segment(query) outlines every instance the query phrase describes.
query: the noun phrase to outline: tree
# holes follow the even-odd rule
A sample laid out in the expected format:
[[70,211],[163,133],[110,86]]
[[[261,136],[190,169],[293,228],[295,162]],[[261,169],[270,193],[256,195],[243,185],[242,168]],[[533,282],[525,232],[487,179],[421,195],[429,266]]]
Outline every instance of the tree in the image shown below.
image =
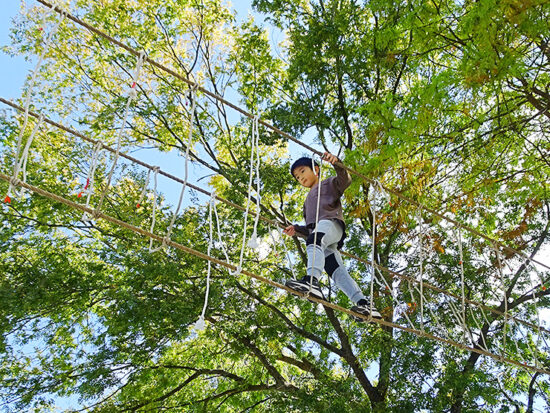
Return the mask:
[[[278,55],[271,50],[265,31],[250,19],[237,24],[231,11],[219,1],[150,1],[135,3],[113,0],[92,4],[78,1],[71,13],[228,100],[239,99],[246,110],[299,137],[313,129],[321,146],[340,148],[346,165],[426,207],[422,209],[395,195],[369,200],[376,188],[357,177],[346,194],[349,236],[345,249],[365,260],[373,256],[382,267],[416,277],[422,270],[423,281],[461,296],[462,278],[465,298],[499,310],[481,315],[478,307],[466,304],[462,330],[447,298],[426,287],[421,312],[419,291],[387,270],[380,270],[374,298],[388,322],[420,324],[444,337],[497,351],[515,360],[537,360],[549,370],[545,333],[508,320],[512,316],[538,325],[537,315],[549,306],[548,270],[536,270],[521,255],[488,243],[474,233],[454,228],[429,210],[445,211],[448,216],[537,260],[547,247],[550,216],[548,190],[548,5],[541,1],[403,2],[384,0],[363,3],[349,0],[309,2],[256,0],[254,5],[288,35]],[[147,239],[102,220],[82,221],[80,213],[35,195],[4,205],[2,240],[2,391],[6,409],[43,408],[53,403],[53,395],[76,395],[93,410],[284,411],[533,411],[535,401],[548,405],[549,377],[510,366],[387,326],[361,325],[327,306],[320,307],[214,265],[205,332],[190,330],[201,311],[205,289],[206,261],[172,248],[150,253]],[[152,145],[160,151],[186,150],[192,120],[191,159],[218,195],[238,205],[246,205],[252,127],[246,116],[238,118],[220,102],[155,67],[144,64],[129,119],[122,119],[136,57],[66,19],[60,25],[39,76],[31,108],[113,146],[123,126],[123,150]],[[28,166],[28,182],[74,200],[90,170],[91,145],[54,128],[42,128]],[[105,192],[104,212],[126,222],[149,229],[155,202],[155,233],[166,234],[173,212],[160,197],[135,208],[147,180],[143,170],[120,160],[110,189],[106,182],[114,157],[101,155],[95,176],[96,188],[91,205]],[[260,129],[261,213],[273,219],[299,221],[302,200],[288,173],[286,141],[265,127]],[[186,209],[176,217],[172,239],[203,252],[208,250],[209,217],[207,199],[188,191]],[[283,244],[269,241],[271,228],[261,223],[258,234],[270,254],[245,253],[244,268],[277,282],[305,271],[303,262],[290,269],[283,261]],[[54,12],[43,22],[45,8],[38,6],[24,12],[13,29],[12,53],[40,54],[44,35],[57,19]],[[219,222],[232,262],[238,262],[243,228],[243,212],[218,203]],[[22,118],[7,112],[2,118],[3,171],[9,172]],[[349,261],[351,272],[367,292],[371,269],[361,262]],[[332,301],[349,308],[345,296],[334,294]],[[295,239],[296,257],[303,260],[302,244]],[[32,345],[42,347],[29,355],[20,350]],[[215,248],[213,254],[223,260],[223,253]]]

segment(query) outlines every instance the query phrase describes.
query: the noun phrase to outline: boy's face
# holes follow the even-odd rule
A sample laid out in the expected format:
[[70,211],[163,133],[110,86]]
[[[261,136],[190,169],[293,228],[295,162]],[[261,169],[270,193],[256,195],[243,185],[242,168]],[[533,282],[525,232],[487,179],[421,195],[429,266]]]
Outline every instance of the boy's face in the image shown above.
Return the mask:
[[[294,176],[301,185],[305,187],[310,188],[315,185],[318,181],[318,176],[314,172],[309,166],[297,166],[293,171]],[[319,168],[316,166],[315,168],[317,172]]]

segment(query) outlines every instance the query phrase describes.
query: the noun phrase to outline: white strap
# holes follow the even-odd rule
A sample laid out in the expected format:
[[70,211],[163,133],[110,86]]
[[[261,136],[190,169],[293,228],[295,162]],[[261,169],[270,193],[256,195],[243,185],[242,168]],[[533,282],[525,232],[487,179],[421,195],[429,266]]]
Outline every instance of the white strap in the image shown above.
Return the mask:
[[[256,154],[255,175],[256,173],[256,214],[253,229],[253,233],[248,243],[249,248],[257,249],[259,245],[257,238],[257,228],[259,220],[261,210],[260,181],[260,176],[259,169],[260,165],[259,142],[259,118],[256,114],[253,121],[253,129],[252,133],[254,142],[254,147]],[[249,192],[251,189],[249,187]]]
[[[24,117],[23,124],[19,131],[16,144],[15,163],[13,169],[12,179],[16,180],[21,166],[19,163],[23,135],[27,127],[28,121],[29,111],[32,94],[36,81],[39,70],[50,47],[52,38],[55,33],[66,16],[66,12],[62,12],[61,17],[50,31],[44,40],[44,46],[35,67],[32,72],[30,83],[26,94],[24,108]],[[11,202],[11,198],[12,194],[16,196],[22,195],[23,191],[21,190],[17,191],[17,190],[11,181],[9,185],[7,194],[5,198],[5,202]],[[56,6],[52,4],[51,8],[47,12],[42,19],[40,30],[42,31],[42,29],[47,20],[47,19],[54,10]]]
[[140,208],[144,200],[147,190],[150,181],[150,177],[152,169],[150,168],[148,168],[147,176],[141,193],[140,196],[138,203],[136,204],[136,208]]
[[[320,158],[319,165],[319,172],[315,174],[315,168],[314,155],[312,155],[312,161],[311,168],[315,175],[318,175],[317,191],[317,195],[316,212],[315,219],[314,236],[313,245],[317,246],[318,226],[320,207],[321,189],[322,181],[322,163],[324,159]],[[309,274],[309,286],[308,293],[305,295],[308,296],[312,293],[313,279],[313,274]],[[314,246],[313,251],[311,267],[312,272],[315,265],[316,252],[317,248]]]
[[142,66],[146,56],[143,50],[138,57],[132,77],[133,83],[132,82],[131,92],[129,92],[122,120],[117,139],[117,143],[113,162],[107,178],[106,184],[102,192],[97,206],[94,211],[93,216],[95,216],[101,209],[106,195],[109,190],[114,172],[118,162],[123,137],[129,115],[129,109],[132,101],[136,98],[137,94],[135,90],[135,86],[139,79]]
[[[212,262],[208,259],[207,270],[207,283],[206,288],[205,299],[203,307],[202,312],[198,320],[193,327],[197,331],[201,331],[205,329],[205,321],[204,317],[208,303],[210,286],[211,266]],[[213,231],[212,216],[212,212],[214,208],[215,200],[215,192],[212,192],[209,202],[209,242],[207,252],[208,256],[210,256],[213,243]]]
[[189,121],[188,137],[185,154],[184,169],[184,178],[177,206],[168,226],[167,232],[163,238],[160,246],[152,250],[151,252],[158,251],[165,247],[171,236],[175,222],[181,208],[186,188],[187,188],[189,174],[188,171],[189,155],[192,142],[194,122],[193,122],[196,105],[196,90],[198,86],[196,83],[190,91],[191,107]]
[[[86,180],[86,183],[83,192],[79,193],[79,198],[86,191],[86,201],[85,205],[88,209],[90,204],[90,199],[94,189],[95,177],[95,173],[97,166],[99,162],[99,155],[103,145],[102,145],[100,141],[97,141],[93,148],[92,156],[90,166]],[[83,212],[82,221],[91,221],[91,216],[87,212]]]
[[[255,132],[255,125],[257,117],[254,117],[251,141],[250,163],[249,174],[249,178],[247,195],[247,199],[244,217],[243,232],[239,261],[237,268],[234,272],[231,272],[232,275],[236,275],[241,274],[244,257],[244,252],[247,236],[247,226],[251,200],[251,194],[253,186],[254,157],[255,151],[258,151],[258,144],[257,135]],[[256,163],[257,179],[259,182],[259,156],[257,153],[256,158],[257,162]],[[257,214],[257,218],[259,218],[260,211],[258,209]],[[257,197],[259,198],[259,193],[257,193]],[[255,245],[253,241],[251,245]]]
[[[153,201],[152,214],[152,219],[150,228],[150,232],[154,234],[154,229],[156,221],[156,215],[157,195],[158,173],[160,169],[157,165],[153,169],[154,173],[153,178],[154,182],[153,193],[153,198],[152,203]],[[153,245],[153,238],[150,238],[149,248],[149,252],[154,252]]]

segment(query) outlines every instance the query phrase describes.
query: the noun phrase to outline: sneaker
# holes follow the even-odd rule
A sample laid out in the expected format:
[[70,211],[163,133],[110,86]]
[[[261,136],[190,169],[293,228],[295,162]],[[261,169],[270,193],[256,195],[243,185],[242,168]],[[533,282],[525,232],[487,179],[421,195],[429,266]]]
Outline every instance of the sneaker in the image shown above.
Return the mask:
[[[351,311],[355,312],[368,317],[370,315],[376,319],[382,319],[382,316],[374,306],[372,308],[372,314],[371,309],[370,302],[364,299],[359,301],[356,305],[351,308]],[[353,319],[358,322],[366,322],[366,319],[351,315]]]
[[306,276],[299,280],[290,280],[286,281],[285,285],[290,288],[296,291],[304,294],[308,294],[313,297],[320,299],[325,300],[324,295],[316,278],[314,276],[311,285],[311,292],[310,289],[310,276]]

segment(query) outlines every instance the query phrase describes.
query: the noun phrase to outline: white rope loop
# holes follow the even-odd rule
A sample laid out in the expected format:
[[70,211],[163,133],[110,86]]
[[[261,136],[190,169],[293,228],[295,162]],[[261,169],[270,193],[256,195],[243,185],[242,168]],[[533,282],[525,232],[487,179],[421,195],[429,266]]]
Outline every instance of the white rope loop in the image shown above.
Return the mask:
[[[103,146],[100,141],[97,141],[93,148],[92,156],[84,190],[78,194],[78,198],[82,196],[85,191],[86,195],[86,201],[85,206],[89,208],[90,206],[90,200],[94,189],[95,179],[95,174],[97,166],[99,162],[99,157],[100,151]],[[85,211],[82,216],[82,221],[88,222],[92,220],[92,217]]]
[[[16,190],[17,185],[13,184],[17,182],[19,172],[22,166],[19,162],[23,136],[28,124],[29,113],[31,100],[38,73],[47,53],[50,49],[52,37],[57,31],[61,23],[66,17],[66,12],[62,11],[59,18],[44,40],[44,46],[35,66],[32,72],[30,83],[25,97],[24,110],[24,115],[23,124],[19,131],[16,143],[15,160],[12,175],[13,182],[10,180],[7,194],[4,199],[4,202],[11,203],[11,196],[22,196],[24,192],[23,189]],[[55,12],[56,5],[54,3],[44,15],[40,24],[39,30],[42,31],[49,16]],[[20,158],[25,159],[25,167],[26,165],[26,154]],[[36,124],[34,130],[31,136],[36,133]],[[43,121],[43,114],[40,119],[39,124]],[[22,182],[25,182],[26,177],[25,175]]]
[[316,208],[315,223],[314,232],[313,247],[314,245],[313,251],[311,267],[311,274],[309,274],[309,288],[306,297],[310,295],[312,291],[313,283],[313,269],[315,265],[317,240],[318,232],[318,227],[320,208],[321,189],[322,183],[322,167],[323,157],[320,157],[319,164],[319,170],[316,174],[314,157],[312,154],[312,158],[311,168],[315,175],[317,175],[318,180],[317,185],[317,197]]
[[141,207],[145,197],[150,180],[150,177],[152,170],[151,168],[148,168],[147,176],[142,190],[138,201],[136,205],[137,210],[138,209]]
[[[540,311],[538,305],[538,298],[536,294],[537,287],[534,284],[533,280],[531,276],[529,276],[532,291],[532,295],[535,309],[535,313],[537,318],[537,341],[535,346],[534,357],[535,367],[539,367],[539,362],[537,353],[536,349],[540,348],[541,337],[542,339],[541,330],[541,320]],[[535,266],[531,264],[534,270],[538,277],[542,280],[542,278],[538,272]],[[528,261],[525,266],[527,270],[529,265]],[[543,286],[544,284],[541,282]]]
[[461,276],[461,292],[462,304],[461,302],[462,308],[462,316],[465,324],[466,324],[466,320],[465,297],[465,285],[464,274],[463,251],[462,242],[461,231],[460,227],[457,227],[457,236],[459,251],[460,259],[459,263]]
[[[21,187],[18,192],[14,187],[19,186],[20,182],[26,183],[27,173],[27,166],[29,151],[33,141],[44,120],[44,116],[42,113],[35,124],[31,133],[27,140],[24,148],[20,155],[19,159],[15,159],[13,174],[9,182],[8,194],[4,200],[8,203],[12,202],[10,196],[12,193],[18,196],[24,196],[25,192],[25,189]],[[19,174],[22,173],[22,181],[19,180]]]
[[[260,214],[259,193],[259,164],[258,135],[256,132],[258,120],[256,115],[253,120],[252,129],[251,144],[250,161],[247,199],[244,217],[243,234],[239,259],[239,262],[235,271],[230,273],[233,275],[241,274],[244,257],[245,244],[247,246],[247,231],[248,217],[250,210],[251,198],[251,194],[253,187],[253,181],[254,169],[256,170],[257,188],[257,212],[255,224],[255,230],[257,224],[256,224]],[[251,238],[248,244],[249,247],[253,248],[257,247],[257,236],[255,232],[252,236],[256,235],[256,239]],[[256,168],[254,165],[254,155],[256,151]]]
[[260,174],[259,170],[260,166],[259,139],[259,117],[256,115],[253,120],[253,128],[252,132],[254,143],[254,147],[256,154],[255,175],[256,173],[256,214],[253,229],[253,233],[250,239],[249,238],[248,246],[253,249],[257,249],[259,245],[257,238],[257,228],[259,220],[261,210],[260,181]]
[[420,318],[421,330],[424,331],[424,318],[423,309],[424,305],[423,300],[424,302],[423,289],[423,277],[424,269],[423,265],[424,257],[424,228],[422,216],[422,210],[423,209],[419,208],[418,213],[419,237],[420,259],[419,283],[420,289],[420,307],[421,311],[420,314]]
[[285,252],[285,256],[288,262],[289,268],[291,273],[293,277],[291,278],[294,278],[294,270],[293,272],[294,266],[291,256],[288,249],[284,239],[283,233],[283,229],[279,227],[278,229],[279,235],[279,241],[283,246],[283,248]]
[[481,339],[483,343],[481,346],[478,342],[478,344],[482,349],[488,352],[489,352],[485,338],[485,335],[483,334],[482,327],[479,323],[471,307],[469,307],[470,313],[479,331],[479,336]]
[[503,335],[502,344],[501,357],[505,356],[504,351],[505,353],[507,335],[508,317],[508,299],[506,285],[504,276],[502,270],[502,264],[500,254],[496,245],[492,244],[492,248],[496,255],[496,259],[497,267],[499,275],[502,285],[504,295],[503,300],[504,298],[504,314]]
[[[205,299],[203,307],[202,312],[198,320],[193,327],[196,331],[201,331],[205,329],[205,314],[209,299],[210,283],[211,269],[212,263],[209,259],[207,266],[207,277],[206,286]],[[213,244],[213,232],[212,213],[215,206],[215,192],[212,190],[209,202],[209,212],[208,216],[209,222],[209,242],[207,250],[207,255],[210,256]]]
[[120,154],[120,150],[122,145],[122,138],[126,129],[127,120],[129,116],[129,109],[132,102],[137,96],[135,88],[137,83],[139,80],[142,66],[146,56],[145,52],[141,51],[136,63],[136,66],[131,77],[133,82],[131,87],[132,93],[128,93],[128,97],[118,134],[116,148],[112,165],[108,175],[106,184],[102,192],[97,206],[94,211],[94,218],[101,209],[106,195],[109,190],[114,172],[116,168]]
[[[153,189],[152,212],[152,219],[149,233],[154,233],[154,229],[156,221],[156,214],[157,198],[157,194],[158,174],[160,169],[157,165],[153,169],[154,173],[153,177],[154,185]],[[150,253],[154,252],[153,245],[153,238],[150,238],[149,246],[148,250]]]
[[178,215],[182,205],[189,178],[189,155],[192,144],[193,131],[194,127],[194,114],[196,107],[196,91],[199,85],[195,84],[190,90],[191,110],[190,109],[189,123],[188,136],[185,153],[184,168],[184,177],[182,187],[175,212],[172,216],[168,227],[167,232],[163,238],[160,246],[150,251],[151,252],[155,252],[160,250],[167,246],[167,244],[170,239],[176,219]]
[[227,250],[225,247],[225,244],[221,237],[222,231],[221,231],[219,215],[218,215],[216,199],[217,196],[214,190],[211,193],[211,204],[213,208],[216,221],[216,225],[218,242],[223,253],[225,257],[227,263],[232,265],[231,261],[228,255]]
[[376,269],[375,265],[376,261],[376,234],[377,224],[376,222],[377,218],[376,214],[375,195],[375,190],[373,186],[372,199],[369,199],[371,210],[372,219],[371,238],[371,259],[372,269],[371,278],[369,286],[370,293],[369,306],[369,314],[372,314],[373,308],[374,282],[376,278]]
[[[371,262],[372,270],[371,279],[369,285],[370,292],[369,307],[370,308],[369,313],[372,314],[374,307],[373,299],[374,293],[374,282],[377,281],[376,272],[376,230],[377,228],[376,201],[377,196],[379,192],[385,199],[387,195],[380,182],[374,181],[368,196],[368,201],[370,206],[372,218],[371,239]],[[385,281],[383,275],[381,278]],[[386,287],[389,287],[386,282]]]

